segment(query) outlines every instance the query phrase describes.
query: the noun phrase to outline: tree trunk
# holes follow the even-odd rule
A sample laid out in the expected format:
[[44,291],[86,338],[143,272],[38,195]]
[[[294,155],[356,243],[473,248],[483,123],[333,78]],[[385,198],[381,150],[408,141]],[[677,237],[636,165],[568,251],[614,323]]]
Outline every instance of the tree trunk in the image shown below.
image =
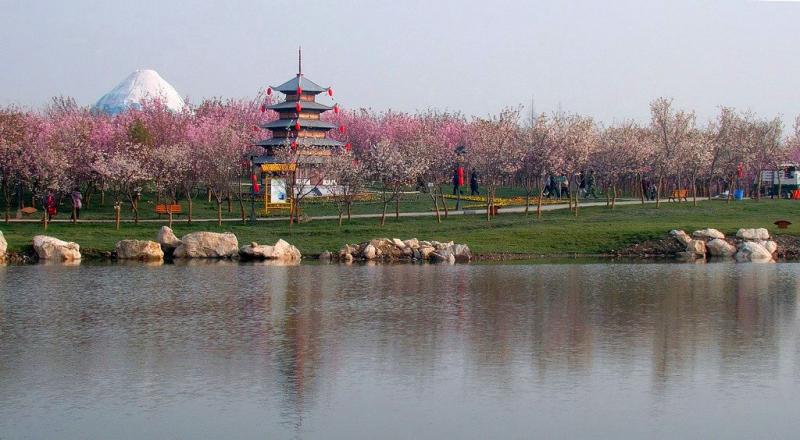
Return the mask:
[[348,221],[351,221],[352,217],[352,200],[347,202],[347,211]]
[[168,209],[168,225],[171,229],[172,228],[173,222],[173,214],[171,209]]
[[663,178],[662,176],[659,176],[658,182],[656,190],[656,208],[660,208],[661,194]]
[[542,203],[544,195],[544,188],[540,187],[539,195],[537,203],[537,220],[540,220],[542,215]]
[[693,200],[693,204],[696,208],[698,206],[697,197],[697,189],[696,178],[693,174],[692,179],[692,184]]
[[617,188],[615,182],[611,187],[613,194],[611,200],[611,209],[614,210],[617,197]]
[[340,209],[338,213],[338,226],[340,229],[342,225],[343,215],[344,207],[343,209]]
[[446,200],[442,191],[441,192],[441,187],[439,187],[439,195],[441,199],[445,215],[445,218],[448,218],[449,214],[449,209],[447,205]]
[[388,200],[384,200],[383,205],[383,209],[380,222],[380,226],[382,227],[385,225],[385,221],[388,205],[389,201]]
[[218,226],[222,227],[222,203],[221,199],[216,201],[217,209],[217,220]]
[[441,223],[441,219],[440,215],[439,204],[437,196],[435,193],[435,189],[432,188],[430,194],[433,201],[436,217],[437,223]]
[[192,223],[193,205],[193,201],[191,197],[191,195],[189,191],[187,191],[188,210],[187,221],[190,225]]
[[399,191],[395,191],[395,210],[396,220],[399,220],[400,204],[400,196]]
[[47,231],[48,227],[48,215],[46,206],[43,210],[43,220],[44,230]]
[[3,179],[2,188],[4,197],[5,211],[4,217],[5,223],[9,223],[10,219],[10,201],[9,196],[8,183],[6,178]]

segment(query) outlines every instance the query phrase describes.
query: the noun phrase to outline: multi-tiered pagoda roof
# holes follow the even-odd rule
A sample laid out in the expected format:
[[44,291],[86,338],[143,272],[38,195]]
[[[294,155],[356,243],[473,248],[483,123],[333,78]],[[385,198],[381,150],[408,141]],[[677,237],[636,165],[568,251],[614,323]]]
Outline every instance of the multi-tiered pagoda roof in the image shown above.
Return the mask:
[[298,146],[309,147],[316,147],[324,150],[343,146],[343,143],[326,137],[327,133],[336,126],[321,119],[321,115],[325,112],[333,109],[333,107],[316,102],[316,96],[329,90],[306,78],[302,72],[301,64],[299,63],[298,73],[295,77],[272,89],[285,94],[285,101],[267,106],[266,108],[278,112],[279,116],[277,120],[260,125],[261,128],[270,130],[272,134],[271,138],[258,141],[257,145],[264,147],[267,154],[258,159],[260,163],[276,163],[275,153],[278,148],[289,148]]

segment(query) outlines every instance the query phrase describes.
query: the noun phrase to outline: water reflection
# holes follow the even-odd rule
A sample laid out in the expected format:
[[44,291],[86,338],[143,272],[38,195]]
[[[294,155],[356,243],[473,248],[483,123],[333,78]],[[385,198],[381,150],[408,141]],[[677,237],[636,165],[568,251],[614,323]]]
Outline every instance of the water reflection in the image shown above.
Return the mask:
[[62,438],[144,437],[229,438],[260,436],[338,438],[543,437],[754,437],[768,424],[776,436],[791,434],[798,405],[782,397],[797,392],[798,354],[797,322],[798,266],[789,264],[757,265],[582,264],[570,265],[313,265],[287,266],[206,262],[152,267],[140,265],[16,266],[0,268],[0,437],[40,438],[57,431]]

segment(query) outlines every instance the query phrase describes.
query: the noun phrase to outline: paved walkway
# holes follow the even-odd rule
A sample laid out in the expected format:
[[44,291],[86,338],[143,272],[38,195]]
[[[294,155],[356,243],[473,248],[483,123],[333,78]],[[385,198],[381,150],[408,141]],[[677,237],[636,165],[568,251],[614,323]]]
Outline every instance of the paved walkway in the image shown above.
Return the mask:
[[[466,210],[450,210],[448,215],[486,215],[486,209],[468,209]],[[420,212],[401,212],[400,217],[428,217],[436,215],[435,211],[424,211]],[[525,205],[499,208],[499,214],[510,213],[521,213],[525,211]],[[542,211],[551,211],[568,209],[569,204],[560,204],[542,205]],[[114,220],[104,219],[78,220],[83,224],[99,224],[114,223]],[[588,202],[582,201],[579,208],[602,206],[606,205],[605,201]],[[36,218],[27,219],[11,219],[10,223],[40,223],[42,219]],[[354,214],[351,218],[381,218],[381,213],[371,213],[369,214]],[[615,204],[619,206],[641,204],[640,200],[618,200]],[[152,223],[165,224],[169,219],[140,219],[138,223]],[[288,217],[259,217],[257,221],[288,221]],[[202,223],[217,222],[217,218],[192,218],[193,223]],[[339,216],[333,215],[311,217],[311,220],[337,220]],[[222,222],[241,222],[241,218],[223,218]],[[54,219],[50,223],[71,223],[70,219]],[[173,223],[186,223],[185,217],[173,219]],[[133,223],[133,219],[122,219],[121,223]],[[536,214],[536,205],[531,205],[530,211]],[[394,217],[394,213],[387,213],[387,218]],[[656,201],[646,201],[648,205]],[[440,214],[444,216],[443,209]],[[661,202],[666,203],[667,199]]]

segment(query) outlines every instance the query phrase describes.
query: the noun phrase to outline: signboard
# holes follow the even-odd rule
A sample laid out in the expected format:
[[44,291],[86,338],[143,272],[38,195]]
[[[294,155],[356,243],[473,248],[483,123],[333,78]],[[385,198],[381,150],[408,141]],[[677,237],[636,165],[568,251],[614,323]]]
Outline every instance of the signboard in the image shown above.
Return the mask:
[[270,200],[271,203],[287,203],[286,184],[286,180],[282,178],[272,178],[270,182],[271,183]]

